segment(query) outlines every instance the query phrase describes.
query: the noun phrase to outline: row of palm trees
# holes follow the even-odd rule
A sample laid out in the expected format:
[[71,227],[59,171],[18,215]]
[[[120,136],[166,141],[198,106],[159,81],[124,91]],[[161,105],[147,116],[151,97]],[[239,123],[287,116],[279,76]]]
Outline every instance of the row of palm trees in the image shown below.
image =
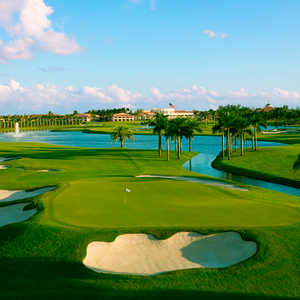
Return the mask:
[[[242,156],[245,154],[244,149],[244,145],[246,141],[247,137],[251,136],[252,146],[252,150],[257,151],[258,147],[257,139],[258,133],[262,128],[267,128],[266,121],[261,113],[251,110],[247,108],[233,105],[227,105],[229,106],[220,107],[217,111],[217,117],[216,124],[213,128],[213,133],[220,133],[222,136],[222,156],[224,158],[226,153],[229,161],[233,150],[237,152],[237,143],[240,142],[240,155]],[[226,139],[226,150],[225,147],[225,137]]]
[[[167,160],[170,160],[170,143],[173,142],[174,143],[175,151],[177,154],[177,158],[181,159],[183,138],[188,139],[189,149],[190,153],[192,150],[192,139],[196,132],[201,132],[200,126],[200,122],[196,119],[192,119],[178,118],[170,120],[169,121],[168,117],[161,113],[156,113],[154,118],[148,122],[150,126],[152,126],[154,134],[158,135],[158,153],[159,157],[162,157],[162,140],[164,136],[166,143]],[[122,149],[127,138],[133,140],[133,132],[126,126],[121,125],[115,128],[113,133],[111,135],[111,139],[114,141],[119,141]]]
[[30,119],[24,118],[22,119],[0,119],[0,129],[10,129],[15,128],[17,122],[18,122],[20,127],[23,128],[34,128],[39,127],[37,128],[50,127],[64,126],[69,125],[67,126],[74,125],[79,125],[83,122],[81,118],[40,118]]
[[158,153],[161,158],[162,154],[162,138],[164,135],[166,142],[167,160],[171,159],[170,158],[170,142],[174,142],[175,150],[177,153],[177,158],[180,159],[182,151],[182,144],[183,138],[188,139],[189,147],[189,151],[192,152],[192,139],[197,131],[198,133],[201,132],[200,126],[200,122],[196,119],[182,118],[176,118],[169,121],[168,117],[160,113],[156,113],[155,118],[148,123],[153,127],[153,133],[158,135]]
[[[240,154],[241,156],[245,155],[244,146],[247,140],[250,139],[253,151],[258,151],[258,133],[263,128],[267,128],[267,121],[264,114],[259,111],[237,105],[226,105],[228,106],[219,107],[214,116],[215,120],[215,124],[213,127],[213,133],[219,133],[222,137],[222,158],[224,159],[226,155],[228,160],[231,160],[233,151],[237,152],[239,143]],[[150,126],[152,126],[154,134],[158,135],[158,153],[161,158],[162,156],[162,139],[165,138],[166,144],[167,160],[170,160],[170,142],[173,142],[175,147],[175,151],[179,160],[181,158],[183,137],[184,138],[188,139],[189,147],[189,151],[192,152],[192,140],[195,134],[201,132],[200,125],[201,120],[197,119],[189,119],[179,118],[168,120],[168,117],[160,113],[156,113],[154,118],[148,122]],[[122,148],[126,139],[133,139],[133,133],[126,126],[119,126],[112,135],[112,140],[120,140],[121,144]],[[299,168],[299,157],[298,161],[295,165],[295,169]]]

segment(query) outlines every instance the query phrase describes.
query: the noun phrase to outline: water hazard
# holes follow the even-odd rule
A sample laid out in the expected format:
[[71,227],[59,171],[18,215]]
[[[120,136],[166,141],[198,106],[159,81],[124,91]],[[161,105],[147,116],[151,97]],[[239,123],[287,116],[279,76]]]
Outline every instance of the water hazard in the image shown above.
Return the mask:
[[[244,176],[231,175],[230,173],[217,170],[211,167],[211,163],[220,151],[221,145],[221,137],[215,136],[196,136],[193,141],[193,148],[192,150],[199,153],[198,155],[184,165],[185,169],[203,174],[247,184],[261,187],[293,195],[300,196],[300,189],[256,179],[254,179]],[[22,132],[22,136],[16,138],[13,133],[0,134],[0,141],[41,142],[58,145],[98,148],[104,148],[119,147],[119,143],[111,141],[109,134],[91,134],[79,132],[62,132],[40,131],[35,131],[33,132]],[[136,135],[134,141],[127,141],[126,146],[133,149],[157,149],[157,136],[149,135]],[[258,146],[279,146],[283,144],[269,142],[265,142],[261,141]],[[188,144],[185,140],[183,143],[183,150],[188,150]],[[247,142],[246,146],[250,146],[250,142]]]

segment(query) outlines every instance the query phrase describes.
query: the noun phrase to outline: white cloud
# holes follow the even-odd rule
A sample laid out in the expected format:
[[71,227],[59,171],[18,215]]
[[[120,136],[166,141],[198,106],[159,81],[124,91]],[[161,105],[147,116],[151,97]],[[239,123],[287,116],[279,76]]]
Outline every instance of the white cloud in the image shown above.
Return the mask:
[[211,30],[207,29],[202,32],[210,38],[216,38],[225,39],[229,37],[229,35],[225,33],[217,33]]
[[94,86],[85,86],[77,88],[70,85],[63,87],[50,84],[43,84],[39,83],[32,86],[24,86],[15,80],[11,80],[8,84],[0,84],[0,108],[1,114],[28,113],[47,113],[49,110],[60,113],[65,113],[72,112],[75,108],[79,111],[85,111],[95,108],[121,107],[142,108],[167,107],[171,101],[179,109],[195,109],[199,110],[214,109],[220,105],[233,104],[239,104],[254,107],[260,107],[265,105],[265,103],[270,103],[274,106],[288,105],[292,107],[300,107],[300,93],[297,91],[292,91],[276,88],[260,91],[254,93],[242,88],[236,91],[230,91],[222,94],[200,85],[193,85],[192,87],[167,91],[163,91],[154,87],[150,89],[149,93],[142,94],[136,91],[121,88],[117,84],[113,84],[105,88]]
[[249,95],[245,89],[246,88],[241,88],[240,90],[236,91],[232,91],[228,94],[234,97],[245,97],[249,96]]
[[110,96],[106,95],[104,91],[102,89],[94,87],[90,87],[87,86],[83,87],[83,92],[85,95],[93,97],[106,102],[111,102],[113,100]]
[[10,39],[5,45],[3,41],[0,41],[0,62],[4,63],[13,60],[26,60],[31,59],[35,51],[46,51],[58,55],[66,55],[79,52],[81,48],[77,42],[67,36],[62,32],[57,32],[52,28],[52,24],[49,18],[48,18],[54,11],[52,7],[46,5],[43,0],[0,0],[0,26],[5,29]]

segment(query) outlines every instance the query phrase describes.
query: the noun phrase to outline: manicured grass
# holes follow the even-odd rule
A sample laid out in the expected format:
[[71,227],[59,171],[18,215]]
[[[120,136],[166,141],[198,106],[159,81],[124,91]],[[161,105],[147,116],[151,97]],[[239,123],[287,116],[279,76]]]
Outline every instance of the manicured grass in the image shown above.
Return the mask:
[[294,145],[279,147],[269,147],[259,148],[258,151],[254,151],[247,149],[244,156],[242,158],[239,153],[233,152],[232,160],[228,161],[227,159],[222,160],[220,156],[213,162],[214,167],[234,173],[262,179],[274,182],[288,185],[300,188],[300,172],[293,171],[293,165],[297,158],[300,151],[300,144],[294,144]]
[[300,132],[298,133],[292,133],[274,134],[267,134],[269,135],[264,134],[260,134],[258,139],[264,141],[271,141],[280,143],[291,144],[300,144]]
[[[0,171],[0,189],[26,189],[56,184],[57,190],[43,195],[34,200],[45,209],[29,221],[0,228],[0,274],[1,286],[0,299],[172,299],[270,299],[300,297],[300,238],[300,203],[297,197],[252,187],[249,191],[237,191],[193,183],[151,178],[134,178],[140,174],[188,175],[201,176],[181,169],[182,164],[194,154],[184,153],[181,161],[176,160],[173,152],[171,162],[158,158],[157,151],[76,148],[27,143],[0,143],[0,156],[15,156],[24,158],[5,163],[12,168]],[[88,243],[95,240],[112,241],[118,234],[143,232],[152,234],[158,238],[166,238],[179,231],[197,231],[204,234],[230,230],[240,231],[245,239],[254,240],[259,244],[259,251],[254,258],[230,268],[219,270],[210,269],[178,271],[150,277],[98,274],[86,269],[82,264]],[[55,169],[59,172],[35,173],[36,169]],[[133,191],[125,195],[125,186]],[[25,171],[15,168],[23,166]]]

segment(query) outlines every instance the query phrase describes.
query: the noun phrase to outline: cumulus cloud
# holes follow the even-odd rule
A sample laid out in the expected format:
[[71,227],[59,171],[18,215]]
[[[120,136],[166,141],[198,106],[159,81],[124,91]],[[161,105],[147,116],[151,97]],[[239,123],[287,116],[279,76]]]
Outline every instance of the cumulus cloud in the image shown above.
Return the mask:
[[279,88],[275,88],[256,92],[251,92],[243,88],[225,93],[220,93],[215,90],[209,89],[201,85],[197,85],[187,88],[164,91],[154,87],[149,90],[149,93],[142,93],[123,88],[116,84],[113,84],[105,88],[94,86],[83,86],[78,88],[70,85],[62,87],[51,84],[43,84],[39,83],[32,86],[24,86],[17,81],[12,80],[7,84],[0,84],[0,108],[1,114],[30,113],[47,113],[49,110],[60,113],[66,113],[71,112],[75,109],[81,111],[85,111],[95,108],[123,107],[151,109],[157,107],[167,107],[170,102],[174,104],[179,109],[195,109],[199,110],[216,109],[219,105],[234,104],[246,105],[252,107],[262,107],[266,102],[270,103],[274,106],[288,105],[292,107],[300,107],[300,93],[297,91],[291,91]]
[[43,0],[0,0],[0,26],[5,29],[10,39],[6,44],[0,39],[0,62],[5,63],[11,60],[26,60],[31,59],[35,51],[43,51],[50,52],[57,55],[68,55],[82,51],[80,45],[73,39],[67,36],[62,32],[57,32],[53,29],[51,21],[48,17],[55,12],[52,7],[46,5]]
[[210,38],[216,38],[225,39],[229,37],[229,35],[225,33],[217,33],[211,30],[207,29],[206,29],[202,32]]

